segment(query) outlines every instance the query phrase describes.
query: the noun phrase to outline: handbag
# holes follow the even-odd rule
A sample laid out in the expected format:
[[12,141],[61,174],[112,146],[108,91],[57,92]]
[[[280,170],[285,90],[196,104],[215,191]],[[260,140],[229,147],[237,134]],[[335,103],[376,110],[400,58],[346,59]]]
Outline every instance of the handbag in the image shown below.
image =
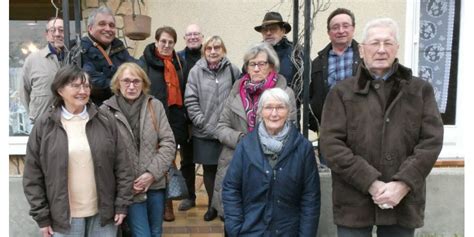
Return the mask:
[[184,178],[181,173],[176,167],[173,163],[169,169],[166,176],[166,195],[167,199],[176,200],[181,200],[185,199],[189,197],[189,195],[186,183]]
[[[180,200],[188,198],[189,196],[186,183],[184,178],[181,173],[177,168],[174,159],[168,171],[164,174],[166,182],[166,195],[167,199],[176,200]],[[158,128],[156,116],[153,108],[151,104],[151,98],[148,102],[147,107],[150,112],[152,119],[152,121],[155,131],[158,132]],[[159,144],[157,144],[155,149],[159,149]]]

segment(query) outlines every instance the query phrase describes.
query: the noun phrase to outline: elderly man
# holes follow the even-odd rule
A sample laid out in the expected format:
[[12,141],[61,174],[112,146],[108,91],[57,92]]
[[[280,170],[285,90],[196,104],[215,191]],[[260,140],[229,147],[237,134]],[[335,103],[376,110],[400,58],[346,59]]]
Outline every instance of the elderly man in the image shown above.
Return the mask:
[[82,38],[81,42],[82,46],[82,62],[84,70],[91,76],[90,80],[92,85],[92,89],[90,97],[95,104],[101,105],[103,101],[109,98],[112,94],[110,87],[110,81],[117,69],[122,63],[137,60],[130,56],[122,41],[116,38],[116,27],[114,15],[109,8],[103,6],[92,11],[88,19],[87,25],[88,31],[88,35]]
[[384,18],[370,21],[365,27],[359,49],[363,62],[356,76],[338,83],[329,91],[322,114],[321,135],[321,149],[332,171],[333,195],[333,209],[334,221],[337,226],[338,236],[371,236],[373,226],[376,225],[378,236],[395,236],[399,237],[414,236],[414,230],[424,225],[426,178],[430,172],[442,148],[443,136],[443,126],[432,87],[429,83],[413,76],[411,70],[400,64],[396,58],[399,47],[398,39],[398,26],[392,19]]
[[355,75],[361,60],[358,51],[358,42],[353,39],[355,28],[355,16],[350,10],[343,8],[338,8],[331,13],[327,19],[327,33],[331,42],[325,48],[318,52],[318,56],[312,61],[312,68],[310,90],[310,95],[311,99],[310,106],[316,118],[310,115],[310,129],[314,131],[319,131],[319,123],[321,120],[321,115],[323,108],[324,101],[330,88],[331,88],[338,82]]
[[64,58],[64,37],[63,20],[59,18],[51,18],[46,25],[45,35],[48,43],[47,46],[40,50],[29,55],[26,59],[23,68],[23,76],[22,85],[23,89],[21,94],[23,103],[28,113],[29,118],[32,123],[44,112],[46,111],[51,104],[53,99],[51,91],[51,84]]
[[[193,147],[192,140],[190,137],[187,143],[181,145],[180,150],[180,154],[182,158],[180,163],[181,167],[180,169],[186,181],[187,186],[189,194],[189,198],[183,200],[177,208],[181,211],[185,211],[190,209],[196,205],[195,201],[196,197],[195,192],[195,165],[193,161]],[[186,81],[190,70],[201,57],[201,49],[203,40],[203,36],[200,27],[196,24],[191,24],[186,27],[184,38],[186,45],[185,49],[178,52],[178,55],[185,61],[186,65],[184,74]],[[191,126],[188,127],[191,129]]]
[[[277,53],[280,61],[280,67],[279,74],[283,75],[287,81],[288,86],[292,85],[293,80],[296,73],[296,68],[291,60],[293,48],[293,43],[288,40],[285,35],[291,31],[291,25],[288,23],[283,21],[282,17],[279,13],[275,12],[269,12],[265,14],[265,15],[261,25],[253,27],[254,29],[262,34],[263,41],[264,41],[272,45],[274,49]],[[299,57],[296,61],[301,62],[301,52],[296,53]]]

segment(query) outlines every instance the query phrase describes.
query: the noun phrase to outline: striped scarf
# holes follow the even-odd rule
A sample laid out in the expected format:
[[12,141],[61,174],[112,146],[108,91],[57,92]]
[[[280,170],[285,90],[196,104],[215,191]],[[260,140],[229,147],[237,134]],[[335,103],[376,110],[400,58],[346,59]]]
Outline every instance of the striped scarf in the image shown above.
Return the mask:
[[249,74],[245,74],[241,81],[240,86],[240,95],[242,102],[247,118],[247,128],[250,133],[254,129],[256,122],[256,118],[258,106],[258,102],[261,94],[267,89],[275,87],[278,78],[278,74],[274,71],[271,71],[265,80],[255,83],[251,82]]

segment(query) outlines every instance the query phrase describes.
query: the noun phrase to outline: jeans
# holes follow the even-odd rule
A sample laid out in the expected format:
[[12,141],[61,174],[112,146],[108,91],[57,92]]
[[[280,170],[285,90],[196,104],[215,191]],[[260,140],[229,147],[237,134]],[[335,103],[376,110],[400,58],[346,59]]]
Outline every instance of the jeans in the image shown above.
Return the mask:
[[[398,225],[379,225],[376,230],[377,234],[377,237],[414,237],[414,229],[410,228],[406,228]],[[351,228],[337,225],[337,237],[372,237],[372,232],[373,226],[360,228]]]
[[139,203],[134,203],[128,207],[128,214],[126,220],[131,232],[133,237],[160,237],[162,233],[162,226],[164,209],[165,201],[165,189],[158,190],[149,190],[147,193],[147,200]]
[[85,236],[92,237],[116,237],[117,231],[117,227],[113,222],[107,225],[102,227],[100,223],[100,219],[99,214],[90,217],[78,218],[71,218],[71,227],[68,233],[60,233],[53,230],[54,234],[53,237],[81,237]]

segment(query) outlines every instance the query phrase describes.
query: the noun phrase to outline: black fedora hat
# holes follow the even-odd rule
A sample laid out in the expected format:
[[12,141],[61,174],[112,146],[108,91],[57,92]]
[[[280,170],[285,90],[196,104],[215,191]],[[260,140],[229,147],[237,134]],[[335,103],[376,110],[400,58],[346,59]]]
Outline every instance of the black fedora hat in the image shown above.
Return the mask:
[[286,33],[289,33],[291,30],[291,25],[288,23],[283,21],[281,14],[277,12],[269,12],[265,14],[265,15],[261,25],[257,26],[254,27],[254,28],[257,32],[261,32],[262,28],[269,25],[275,24],[279,24],[285,29]]

